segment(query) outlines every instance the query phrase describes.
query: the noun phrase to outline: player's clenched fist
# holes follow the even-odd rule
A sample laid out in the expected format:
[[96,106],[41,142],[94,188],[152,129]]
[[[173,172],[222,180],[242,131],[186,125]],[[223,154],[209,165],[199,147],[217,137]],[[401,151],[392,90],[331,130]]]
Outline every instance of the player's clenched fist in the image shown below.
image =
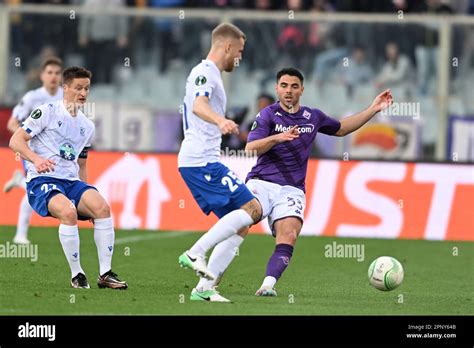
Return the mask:
[[218,126],[220,130],[223,135],[230,134],[239,134],[239,131],[238,126],[234,121],[227,119],[223,119],[218,125]]
[[48,159],[42,158],[41,157],[35,161],[34,164],[35,168],[38,173],[45,173],[54,171],[54,167],[55,163],[52,161]]
[[278,143],[280,143],[293,140],[299,137],[298,125],[295,125],[285,132],[276,135],[276,139]]

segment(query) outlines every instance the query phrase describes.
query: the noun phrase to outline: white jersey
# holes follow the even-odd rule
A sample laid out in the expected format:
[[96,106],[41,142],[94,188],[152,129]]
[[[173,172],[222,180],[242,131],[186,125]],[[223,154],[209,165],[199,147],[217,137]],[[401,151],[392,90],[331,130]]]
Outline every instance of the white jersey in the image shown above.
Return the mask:
[[208,163],[218,162],[220,159],[221,133],[217,125],[205,121],[192,112],[194,101],[197,96],[208,96],[211,109],[224,117],[225,113],[227,100],[223,84],[221,73],[213,61],[208,60],[204,60],[193,68],[188,77],[186,83],[186,94],[184,100],[183,121],[184,137],[178,157],[178,167],[199,167],[204,166]]
[[79,180],[79,166],[77,162],[79,154],[87,147],[90,147],[94,135],[95,129],[94,123],[90,121],[79,109],[75,118],[66,109],[63,100],[50,103],[44,104],[33,110],[22,126],[23,129],[32,137],[29,143],[30,149],[41,157],[52,160],[55,164],[54,171],[41,174],[37,173],[32,162],[27,161],[27,182],[36,177],[43,176],[54,177],[60,179],[75,180]]
[[20,123],[27,119],[27,118],[34,109],[43,104],[54,102],[63,99],[63,89],[59,87],[54,95],[50,95],[44,86],[36,89],[30,91],[25,94],[21,100],[13,109],[12,113],[12,117],[19,121]]

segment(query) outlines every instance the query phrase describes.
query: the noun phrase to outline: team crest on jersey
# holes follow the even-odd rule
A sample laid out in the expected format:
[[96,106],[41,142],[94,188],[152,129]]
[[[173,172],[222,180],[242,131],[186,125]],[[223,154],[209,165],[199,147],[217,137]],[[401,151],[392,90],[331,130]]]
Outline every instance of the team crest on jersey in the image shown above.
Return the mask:
[[85,135],[85,128],[84,127],[80,127],[80,135],[83,136]]
[[201,75],[197,77],[195,81],[195,84],[198,86],[204,85],[207,81],[206,77],[202,75]]
[[58,121],[57,124],[58,122],[58,127],[61,127],[62,123],[62,121]]
[[254,121],[251,127],[251,131],[252,131],[257,128],[258,124],[257,125],[257,121]]
[[311,113],[306,110],[303,112],[303,117],[306,117],[304,118],[309,119],[311,117]]
[[36,109],[31,113],[30,117],[33,119],[39,119],[42,115],[42,111],[40,109]]
[[66,144],[61,145],[60,150],[60,156],[65,159],[71,161],[73,161],[76,157],[76,153],[72,145],[68,143],[64,143]]

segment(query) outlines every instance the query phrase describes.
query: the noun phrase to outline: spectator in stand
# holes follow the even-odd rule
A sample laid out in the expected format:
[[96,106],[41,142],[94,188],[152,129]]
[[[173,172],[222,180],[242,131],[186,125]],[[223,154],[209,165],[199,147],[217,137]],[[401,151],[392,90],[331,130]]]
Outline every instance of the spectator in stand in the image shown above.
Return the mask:
[[[275,43],[275,38],[277,35],[277,23],[274,21],[266,21],[245,20],[241,21],[236,21],[236,24],[245,32],[252,36],[246,41],[245,48],[245,63],[250,72],[265,70],[269,72],[272,72],[269,78],[273,80],[273,71],[277,62],[278,56],[278,52]],[[271,0],[257,0],[253,2],[254,10],[262,11],[274,9]],[[265,51],[265,55],[261,53]]]
[[40,77],[42,69],[41,70],[42,63],[46,61],[51,58],[57,58],[57,52],[54,47],[48,45],[43,47],[39,53],[34,56],[30,59],[28,59],[27,65],[27,69],[25,77],[26,79],[26,90],[32,90],[41,87],[42,83]]
[[[425,95],[430,92],[429,89],[430,83],[432,79],[436,79],[437,71],[438,48],[439,42],[439,33],[438,35],[439,26],[436,22],[431,25],[427,25],[421,30],[416,31],[418,35],[417,40],[418,44],[415,49],[417,72],[418,92],[423,95]],[[442,4],[440,0],[427,0],[417,8],[418,11],[430,14],[450,14],[454,11],[446,4]]]
[[412,65],[409,59],[406,55],[400,53],[397,44],[393,42],[389,42],[385,49],[387,61],[383,66],[375,81],[375,85],[378,90],[397,87],[402,87],[404,91],[405,97],[410,96],[411,94],[411,86],[413,82],[412,76],[413,72]]
[[366,50],[361,46],[353,48],[352,53],[347,66],[342,63],[339,67],[339,73],[341,82],[345,85],[347,92],[348,96],[352,97],[355,88],[360,85],[367,84],[373,80],[374,76],[374,71],[369,63],[366,58]]
[[[300,68],[304,68],[302,65],[303,61],[307,56],[307,31],[308,25],[305,23],[294,21],[285,21],[287,22],[282,22],[279,36],[278,35],[276,46],[281,56],[280,64],[283,66],[295,66]],[[286,11],[293,11],[294,15],[297,15],[297,12],[305,11],[304,2],[303,0],[287,0],[286,5]]]
[[125,6],[125,0],[85,0],[83,6],[89,8],[94,8],[97,14],[91,15],[84,15],[79,17],[79,45],[86,50],[86,66],[93,73],[95,83],[111,83],[113,70],[116,63],[118,63],[118,57],[124,57],[123,51],[128,44],[128,17],[122,16],[102,15],[101,11],[106,8],[116,8]]
[[[173,19],[152,19],[153,23],[153,32],[156,39],[156,45],[159,55],[159,71],[162,73],[166,71],[171,61],[179,56],[179,47],[182,36],[182,26]],[[149,0],[149,6],[153,8],[182,8],[186,4],[185,0]]]

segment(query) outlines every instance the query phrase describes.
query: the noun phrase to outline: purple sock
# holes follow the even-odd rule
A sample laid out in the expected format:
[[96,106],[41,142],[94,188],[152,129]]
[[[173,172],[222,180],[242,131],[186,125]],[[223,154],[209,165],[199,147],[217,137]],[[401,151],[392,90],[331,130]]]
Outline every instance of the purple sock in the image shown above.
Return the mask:
[[277,244],[274,251],[268,262],[266,270],[266,276],[272,276],[278,280],[281,276],[284,271],[288,266],[292,256],[293,250],[293,246],[286,244]]

